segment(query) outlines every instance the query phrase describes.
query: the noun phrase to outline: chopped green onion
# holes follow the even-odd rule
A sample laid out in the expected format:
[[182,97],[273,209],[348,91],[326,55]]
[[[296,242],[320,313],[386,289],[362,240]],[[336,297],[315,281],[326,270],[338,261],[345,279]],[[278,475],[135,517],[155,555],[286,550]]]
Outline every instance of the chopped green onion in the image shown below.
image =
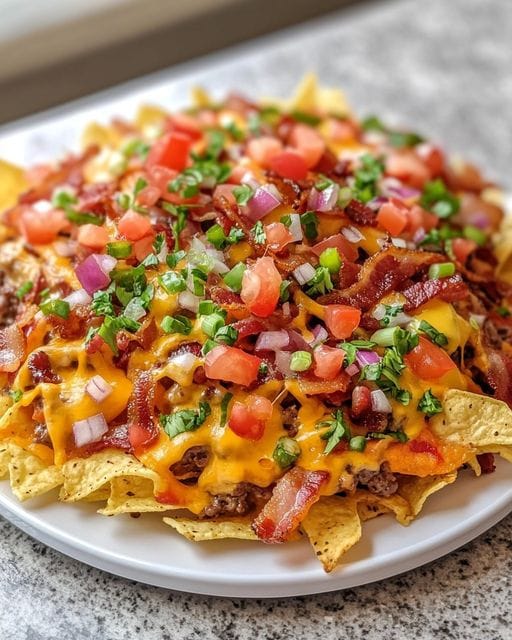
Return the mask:
[[300,223],[304,230],[304,234],[306,238],[312,240],[317,238],[318,234],[318,223],[319,225],[318,217],[314,211],[308,211],[300,215]]
[[317,191],[323,191],[332,185],[333,185],[333,181],[323,175],[321,175],[319,180],[316,182],[314,186]]
[[55,315],[67,319],[69,316],[70,310],[70,306],[68,302],[63,300],[57,299],[48,299],[40,304],[40,308],[44,315]]
[[215,341],[211,339],[208,339],[203,345],[201,351],[204,356],[210,351],[217,345]]
[[192,329],[192,324],[189,318],[181,315],[177,315],[173,317],[169,316],[164,317],[161,323],[161,327],[164,332],[169,334],[172,333],[177,333],[185,335],[189,335]]
[[300,446],[296,440],[287,436],[282,436],[278,441],[273,453],[273,457],[274,459],[280,467],[285,468],[290,466],[297,460],[301,453]]
[[319,257],[319,262],[321,266],[327,268],[332,275],[338,273],[342,265],[342,262],[338,250],[334,247],[329,247],[322,252]]
[[365,449],[366,445],[366,440],[364,436],[358,435],[360,436],[355,436],[350,439],[349,444],[349,448],[350,450],[362,452]]
[[202,323],[202,329],[205,334],[211,338],[214,338],[217,331],[225,325],[224,318],[221,314],[213,313],[210,315],[204,316]]
[[168,293],[175,294],[184,291],[186,288],[186,283],[184,278],[179,274],[173,271],[168,271],[161,275],[158,279],[160,283]]
[[211,300],[203,300],[199,302],[198,311],[198,315],[209,315],[218,312],[220,308]]
[[105,219],[103,216],[98,216],[94,214],[86,212],[81,212],[70,209],[66,209],[66,216],[67,220],[73,223],[78,225],[91,224],[95,225],[100,226],[104,223]]
[[225,284],[233,291],[237,293],[241,292],[242,285],[242,281],[243,277],[246,267],[244,263],[238,263],[227,273],[223,277]]
[[234,327],[230,325],[226,325],[219,328],[216,332],[214,337],[215,341],[231,346],[235,343],[238,338],[238,331]]
[[476,227],[471,225],[466,225],[463,229],[463,234],[465,238],[472,240],[477,243],[480,247],[485,245],[487,241],[487,237],[485,233]]
[[232,192],[238,205],[245,206],[247,204],[254,194],[254,190],[247,184],[245,184],[234,187]]
[[454,275],[455,271],[455,265],[449,261],[445,263],[440,263],[432,264],[429,268],[428,275],[429,279],[435,279],[448,277]]
[[290,370],[297,372],[305,371],[311,367],[312,361],[312,357],[310,353],[306,351],[297,351],[292,354],[290,362]]
[[508,317],[512,314],[511,313],[506,307],[502,306],[496,308],[496,312],[502,317]]
[[32,291],[33,287],[34,286],[32,281],[26,281],[20,286],[16,292],[16,297],[21,300],[25,295]]
[[291,214],[286,214],[280,218],[280,222],[286,227],[288,228],[291,226],[292,222]]
[[132,244],[128,241],[116,241],[107,244],[106,248],[107,254],[118,259],[122,259],[126,258],[130,256],[132,252]]
[[221,403],[220,427],[224,427],[226,423],[227,417],[227,412],[230,402],[233,397],[233,393],[227,392],[223,397]]
[[207,240],[217,249],[221,249],[225,246],[227,239],[223,229],[219,224],[215,224],[207,230],[206,235]]
[[377,345],[385,347],[394,345],[395,336],[400,328],[395,326],[396,327],[388,327],[375,331],[370,340]]
[[279,301],[283,303],[288,301],[290,297],[289,286],[290,288],[291,282],[292,281],[287,280],[283,280],[280,285],[280,294]]

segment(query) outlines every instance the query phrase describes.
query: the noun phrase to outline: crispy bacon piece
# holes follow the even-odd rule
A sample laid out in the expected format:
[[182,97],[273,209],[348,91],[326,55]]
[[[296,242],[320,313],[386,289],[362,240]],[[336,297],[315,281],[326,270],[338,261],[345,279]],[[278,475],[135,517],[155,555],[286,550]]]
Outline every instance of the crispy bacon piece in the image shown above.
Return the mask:
[[28,360],[28,367],[33,379],[34,384],[43,383],[57,384],[61,382],[61,380],[59,376],[53,371],[49,357],[44,351],[36,351],[31,354]]
[[10,373],[16,371],[22,363],[25,349],[25,339],[17,324],[12,324],[6,328],[0,331],[0,372],[6,372]]
[[487,379],[489,384],[494,391],[497,399],[502,400],[512,407],[512,357],[503,352],[491,349],[487,349],[487,353],[489,364],[489,369],[487,373]]
[[88,457],[93,454],[107,449],[112,448],[132,453],[133,449],[129,439],[128,425],[124,424],[119,424],[121,425],[110,426],[108,432],[103,435],[100,441],[90,443],[81,448],[77,451],[77,455],[84,457]]
[[245,319],[238,321],[232,324],[233,328],[235,328],[238,333],[237,341],[236,344],[237,344],[244,340],[246,337],[258,334],[265,330],[265,326],[263,322],[255,317],[250,317]]
[[344,209],[345,213],[351,220],[357,224],[368,226],[376,226],[376,212],[371,209],[371,208],[356,200],[351,200]]
[[297,466],[288,471],[277,483],[270,499],[254,521],[252,527],[259,538],[268,543],[280,543],[285,542],[306,516],[310,508],[320,498],[320,490],[329,478],[329,473],[325,471],[309,471]]
[[469,291],[460,274],[456,274],[446,278],[434,279],[416,283],[401,291],[407,301],[404,305],[404,311],[407,312],[414,310],[425,303],[434,298],[440,299],[449,302],[453,302],[463,300],[469,295]]
[[482,473],[485,474],[493,473],[496,469],[494,461],[494,454],[490,453],[485,453],[481,454],[478,454],[477,457],[478,462],[480,465]]
[[434,253],[415,251],[399,248],[392,245],[383,249],[367,260],[361,269],[357,281],[350,287],[342,291],[334,291],[318,299],[319,304],[346,304],[367,311],[378,302],[386,294],[397,289],[412,276],[422,271],[432,264],[440,261],[439,255]]
[[349,375],[342,371],[334,380],[323,380],[309,376],[303,376],[299,378],[299,385],[302,392],[308,395],[331,394],[338,392],[344,392],[348,389],[351,379]]
[[159,431],[154,413],[154,382],[150,371],[144,371],[139,374],[135,381],[132,394],[128,406],[128,437],[130,444],[136,452],[148,446],[158,437]]
[[338,289],[345,289],[351,286],[356,282],[361,269],[361,266],[352,262],[344,261],[340,270],[339,275],[339,280]]
[[415,453],[426,453],[435,457],[439,462],[443,462],[444,460],[442,455],[436,446],[427,440],[422,440],[417,438],[410,441],[408,446],[411,451]]

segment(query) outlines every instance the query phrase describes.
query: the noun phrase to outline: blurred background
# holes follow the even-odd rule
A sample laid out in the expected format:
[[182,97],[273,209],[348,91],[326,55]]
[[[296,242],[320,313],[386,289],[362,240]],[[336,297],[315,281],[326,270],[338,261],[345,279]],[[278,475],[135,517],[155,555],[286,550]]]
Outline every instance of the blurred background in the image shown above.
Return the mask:
[[[181,101],[191,83],[202,82],[218,95],[233,89],[253,95],[287,94],[306,71],[316,71],[324,83],[342,87],[359,114],[378,113],[393,124],[409,125],[490,168],[485,172],[512,189],[510,138],[512,128],[512,0],[186,0],[0,0],[0,122],[5,123],[107,88],[108,92],[80,103],[95,106],[107,115],[126,108],[126,102],[113,103],[114,97],[131,96],[133,101],[149,99],[172,107]],[[66,141],[62,118],[52,133]],[[38,134],[41,141],[44,122],[38,117],[29,122],[41,122]],[[17,129],[8,123],[2,129],[4,134]],[[77,111],[77,104],[57,113]],[[110,89],[128,81],[132,82],[120,88]]]

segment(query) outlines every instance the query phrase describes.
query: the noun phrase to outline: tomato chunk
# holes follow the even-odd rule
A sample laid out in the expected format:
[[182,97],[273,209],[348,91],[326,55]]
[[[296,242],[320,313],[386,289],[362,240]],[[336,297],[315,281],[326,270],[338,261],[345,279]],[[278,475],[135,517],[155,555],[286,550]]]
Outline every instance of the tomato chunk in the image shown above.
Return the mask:
[[393,236],[398,236],[405,229],[408,219],[406,207],[400,207],[391,202],[385,202],[380,208],[377,215],[377,222],[379,226],[389,232]]
[[336,248],[340,255],[350,262],[354,262],[358,257],[358,251],[356,246],[350,242],[341,234],[335,234],[324,239],[313,246],[312,250],[316,255],[320,256],[323,251],[327,248]]
[[189,153],[192,141],[189,135],[178,131],[172,131],[161,138],[154,143],[148,155],[146,163],[146,167],[152,167],[156,165],[163,166],[178,171],[182,171],[187,166]]
[[333,334],[335,338],[342,339],[348,338],[359,325],[361,317],[361,310],[345,305],[330,305],[326,307],[325,316],[325,322],[329,331]]
[[283,477],[278,480],[271,497],[253,523],[253,528],[258,537],[268,543],[280,543],[285,542],[306,516],[312,505],[319,500],[321,488],[329,480],[329,473],[325,471],[309,471],[297,466],[289,470]]
[[46,244],[55,240],[59,232],[68,226],[68,222],[63,211],[51,209],[45,212],[37,211],[32,209],[28,209],[22,212],[19,221],[19,228],[26,241],[34,245],[41,244]]
[[128,210],[122,217],[118,223],[118,231],[129,240],[134,241],[138,240],[149,234],[152,230],[151,224],[148,218],[134,211]]
[[281,276],[274,263],[272,257],[263,257],[257,259],[252,266],[248,267],[244,273],[242,283],[241,297],[243,301],[247,306],[250,312],[259,317],[267,317],[272,314],[276,307],[279,299],[280,291],[280,286],[282,281]]
[[430,171],[422,160],[412,151],[401,151],[390,154],[386,160],[386,174],[402,180],[413,187],[421,189],[430,178]]
[[269,136],[263,136],[261,137],[250,140],[247,145],[247,153],[251,159],[263,167],[269,168],[271,159],[282,150],[282,144],[279,139]]
[[455,364],[448,354],[439,347],[435,345],[427,339],[421,336],[419,339],[419,344],[406,355],[403,357],[406,364],[419,378],[427,380],[433,380],[442,376],[452,369],[457,368]]
[[474,240],[462,238],[453,238],[452,241],[452,249],[455,256],[458,261],[464,264],[471,253],[477,249],[478,245]]
[[296,149],[303,158],[308,168],[312,168],[318,163],[324,152],[326,147],[325,143],[323,139],[314,128],[305,124],[299,123],[294,126],[290,135],[289,143]]
[[275,251],[281,251],[288,244],[293,241],[293,236],[283,223],[277,222],[265,226],[265,230],[266,240],[271,249]]
[[266,421],[271,417],[273,409],[272,404],[267,398],[259,395],[249,395],[244,404],[237,401],[233,405],[228,423],[229,428],[240,437],[252,440],[258,440],[263,436],[265,428]]
[[80,227],[78,233],[78,243],[92,249],[101,249],[105,247],[108,242],[109,238],[107,230],[105,227],[92,224],[85,224]]
[[341,349],[330,347],[326,345],[321,345],[314,350],[314,374],[318,377],[325,380],[332,380],[337,377],[342,367],[345,354]]
[[206,376],[211,379],[221,380],[247,386],[256,380],[262,360],[256,356],[246,353],[240,349],[224,345],[220,345],[215,347],[207,354],[204,367]]
[[306,162],[302,155],[292,150],[285,150],[273,156],[269,161],[269,167],[281,177],[297,181],[303,180],[307,177],[308,169]]

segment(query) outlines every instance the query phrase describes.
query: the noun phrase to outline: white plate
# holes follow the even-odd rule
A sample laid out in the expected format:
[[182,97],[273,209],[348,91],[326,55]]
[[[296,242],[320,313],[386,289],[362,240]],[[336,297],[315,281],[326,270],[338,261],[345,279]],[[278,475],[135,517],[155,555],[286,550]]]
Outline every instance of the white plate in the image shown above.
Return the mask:
[[[125,516],[108,518],[97,515],[93,505],[57,504],[54,493],[21,505],[14,499],[7,482],[0,482],[0,513],[35,538],[83,562],[121,576],[164,587],[204,594],[238,597],[271,597],[310,594],[352,587],[398,574],[440,557],[476,537],[512,511],[512,465],[499,460],[496,473],[476,479],[470,472],[462,472],[458,481],[432,497],[420,517],[406,529],[388,516],[365,523],[363,539],[345,557],[345,563],[329,576],[325,574],[307,542],[303,541],[276,547],[241,541],[224,541],[196,544],[184,540],[163,523],[160,515],[143,515],[138,520]],[[269,74],[261,70],[268,51],[285,46],[285,40],[280,34],[253,48],[240,48],[182,67],[176,71],[156,74],[116,90],[97,95],[60,109],[0,128],[0,157],[24,164],[48,160],[74,145],[85,124],[93,119],[106,121],[115,114],[129,117],[141,102],[158,102],[174,108],[186,104],[189,86],[200,83],[221,95],[234,87],[250,95],[288,94],[302,72],[298,70],[295,75]],[[305,29],[292,31],[294,41],[312,35]],[[326,20],[323,29],[330,28]]]

